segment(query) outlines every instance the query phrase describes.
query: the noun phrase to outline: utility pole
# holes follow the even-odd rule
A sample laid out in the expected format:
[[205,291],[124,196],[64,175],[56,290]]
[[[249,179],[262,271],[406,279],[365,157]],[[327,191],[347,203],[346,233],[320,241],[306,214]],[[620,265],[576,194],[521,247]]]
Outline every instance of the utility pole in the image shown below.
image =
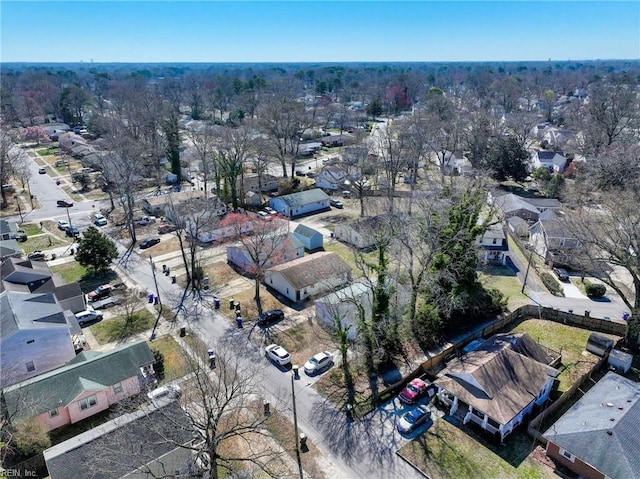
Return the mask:
[[525,289],[528,276],[531,264],[533,252],[533,248],[531,248],[528,260],[528,263],[522,288],[520,293],[524,294]]
[[294,383],[296,373],[292,372],[291,379],[293,410],[294,426],[296,450],[296,454],[299,472],[300,479],[304,479],[301,457],[299,439],[299,435],[297,419],[297,415],[295,393]]
[[157,281],[155,264],[152,257],[150,255],[149,260],[150,264],[154,281],[156,292],[156,296],[158,299],[158,303],[160,307],[158,313],[151,335],[151,340],[155,339],[156,329],[160,318],[162,314],[162,310],[163,308],[161,300],[159,294],[159,290]]

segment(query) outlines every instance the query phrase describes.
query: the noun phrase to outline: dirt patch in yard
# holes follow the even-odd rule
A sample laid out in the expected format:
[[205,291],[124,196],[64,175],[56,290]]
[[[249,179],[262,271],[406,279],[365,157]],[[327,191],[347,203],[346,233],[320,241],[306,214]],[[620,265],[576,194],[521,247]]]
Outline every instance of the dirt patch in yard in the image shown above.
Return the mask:
[[274,342],[281,345],[291,353],[293,364],[297,364],[301,366],[310,358],[317,353],[326,350],[333,353],[336,348],[332,335],[315,322],[302,321],[289,328],[290,323],[286,320],[269,328],[259,329],[258,334],[262,335],[264,345]]
[[[145,250],[139,250],[139,242],[147,236],[138,236],[138,248],[141,256],[146,257],[154,256],[158,256],[174,252],[179,251],[180,248],[178,239],[173,234],[171,237],[167,237],[167,235],[164,235],[160,243],[153,246]],[[154,237],[158,235],[151,235],[148,237]]]

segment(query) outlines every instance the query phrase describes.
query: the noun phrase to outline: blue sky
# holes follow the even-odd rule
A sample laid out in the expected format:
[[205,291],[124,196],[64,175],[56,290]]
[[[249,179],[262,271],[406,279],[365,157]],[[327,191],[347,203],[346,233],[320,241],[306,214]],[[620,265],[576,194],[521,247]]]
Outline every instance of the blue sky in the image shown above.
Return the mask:
[[640,59],[640,5],[639,1],[479,1],[327,1],[323,2],[303,1],[130,1],[126,2],[72,1],[11,1],[1,0],[1,61],[56,62],[335,62],[360,61],[502,61],[537,60]]

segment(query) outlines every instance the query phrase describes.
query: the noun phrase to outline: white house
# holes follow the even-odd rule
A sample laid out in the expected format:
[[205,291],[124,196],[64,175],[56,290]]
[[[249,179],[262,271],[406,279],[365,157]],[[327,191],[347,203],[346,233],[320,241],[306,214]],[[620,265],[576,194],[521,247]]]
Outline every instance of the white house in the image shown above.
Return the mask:
[[316,318],[319,323],[332,330],[336,328],[336,321],[340,321],[341,327],[347,330],[347,334],[350,340],[354,340],[357,335],[358,323],[360,320],[360,313],[364,314],[364,319],[367,320],[371,317],[372,293],[371,289],[368,285],[358,282],[315,300],[315,310]]
[[497,263],[501,265],[506,265],[506,260],[508,248],[506,236],[502,224],[496,224],[490,226],[486,232],[476,238],[476,243],[481,261],[485,263]]
[[316,296],[323,293],[343,286],[351,281],[351,267],[337,254],[330,252],[318,252],[293,261],[285,263],[269,268],[265,274],[265,284],[295,302],[302,301],[311,296]]
[[348,184],[344,183],[349,180],[349,175],[341,169],[333,166],[326,166],[315,176],[315,187],[332,190],[344,190]]
[[329,203],[330,199],[328,195],[318,188],[273,198],[269,200],[269,206],[275,210],[290,218],[320,211],[330,208]]
[[63,310],[53,293],[33,294],[19,292],[5,291],[0,294],[0,363],[2,367],[2,374],[0,378],[0,386],[4,387],[42,374],[62,366],[76,356],[72,335],[82,332],[74,315],[70,310]]
[[551,356],[526,333],[507,333],[496,335],[486,341],[477,349],[451,361],[438,375],[435,383],[438,389],[438,398],[451,408],[449,414],[454,415],[459,410],[463,416],[463,424],[473,422],[488,432],[499,435],[501,441],[531,414],[535,406],[542,406],[548,398],[559,371],[551,366],[558,359]]
[[387,215],[379,215],[377,216],[360,219],[349,223],[336,225],[334,235],[340,241],[346,243],[361,249],[371,248],[376,245],[376,237],[375,233],[380,230],[383,225],[387,225],[391,220]]
[[541,167],[545,167],[554,172],[562,173],[566,167],[567,161],[566,157],[561,152],[551,151],[537,151],[532,154],[531,162],[534,169]]
[[[266,239],[263,244],[268,251],[260,251],[258,260],[261,267],[268,267],[280,264],[300,258],[304,256],[305,248],[303,244],[294,234],[290,233],[280,234],[274,233],[273,237]],[[257,252],[250,253],[247,248],[241,241],[227,247],[227,261],[242,270],[251,273],[254,266],[256,258],[252,258],[252,253],[258,257]]]

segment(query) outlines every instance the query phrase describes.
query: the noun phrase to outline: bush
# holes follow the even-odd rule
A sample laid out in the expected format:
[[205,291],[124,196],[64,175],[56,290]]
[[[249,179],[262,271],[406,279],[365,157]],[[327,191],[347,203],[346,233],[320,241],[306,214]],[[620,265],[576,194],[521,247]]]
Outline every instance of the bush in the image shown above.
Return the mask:
[[559,296],[563,296],[563,291],[558,282],[550,273],[546,272],[542,272],[540,276],[542,281],[549,291],[554,295]]
[[586,293],[589,298],[600,298],[605,295],[606,291],[605,285],[601,284],[597,284],[586,282],[585,285],[585,289]]

